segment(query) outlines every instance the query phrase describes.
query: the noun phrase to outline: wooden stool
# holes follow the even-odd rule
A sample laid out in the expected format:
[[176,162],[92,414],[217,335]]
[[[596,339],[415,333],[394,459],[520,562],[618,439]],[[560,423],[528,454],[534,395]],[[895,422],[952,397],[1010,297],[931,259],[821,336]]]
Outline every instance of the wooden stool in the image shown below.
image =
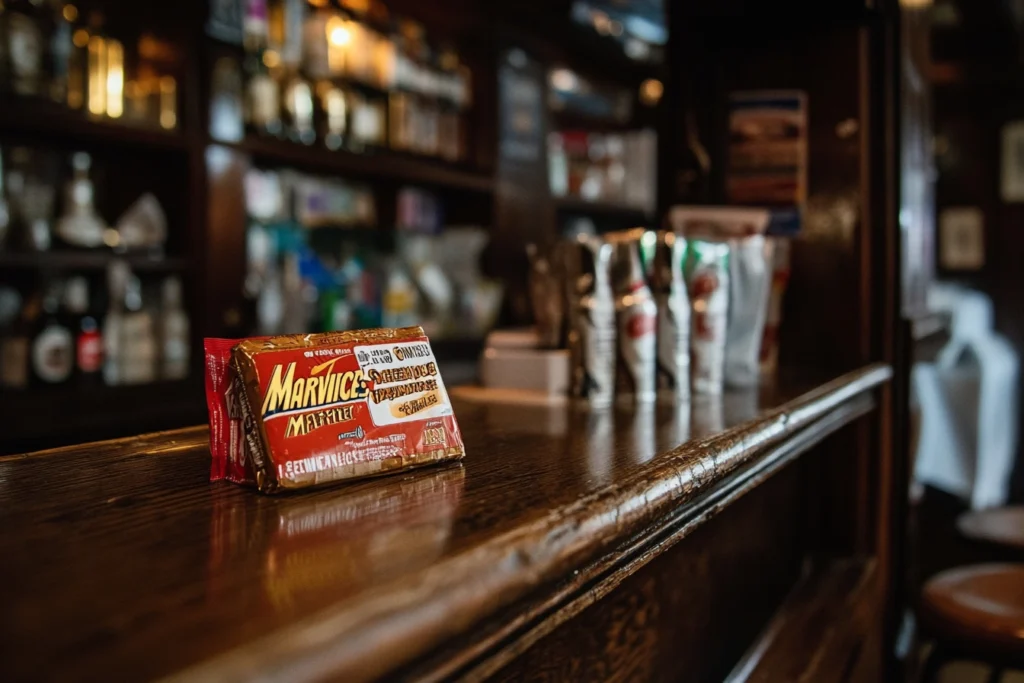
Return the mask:
[[919,616],[924,633],[935,640],[935,645],[924,668],[922,682],[927,683],[934,681],[942,666],[950,660],[963,659],[983,662],[993,667],[989,682],[998,682],[1005,668],[1024,668],[1024,564],[985,564],[958,568],[940,573],[927,582],[923,588]]
[[974,541],[1018,552],[1024,552],[1024,507],[1004,507],[966,513],[957,518],[957,528],[962,535]]

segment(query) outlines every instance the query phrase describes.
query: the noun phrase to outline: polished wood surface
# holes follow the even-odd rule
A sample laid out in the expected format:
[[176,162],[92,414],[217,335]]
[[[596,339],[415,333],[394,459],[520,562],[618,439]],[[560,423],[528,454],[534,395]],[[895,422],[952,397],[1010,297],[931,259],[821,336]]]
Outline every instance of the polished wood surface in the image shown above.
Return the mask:
[[[7,591],[0,629],[0,678],[7,680],[107,680],[113,670],[132,680],[156,678],[238,680],[258,675],[268,680],[371,680],[404,665],[419,676],[480,678],[494,673],[533,643],[636,574],[638,570],[751,490],[759,488],[779,467],[871,409],[873,391],[890,377],[886,366],[871,366],[824,384],[795,383],[693,403],[692,412],[665,405],[650,411],[592,414],[563,410],[457,405],[468,453],[465,464],[273,499],[231,485],[207,483],[209,457],[206,430],[200,428],[0,459],[1,580]],[[448,648],[443,660],[429,657]]]
[[920,615],[923,625],[929,634],[958,647],[961,651],[990,656],[994,654],[1024,663],[1024,564],[982,564],[948,570],[937,575],[926,583],[922,592]]
[[957,519],[957,527],[960,533],[973,540],[1004,547],[1024,552],[1024,506],[1008,506],[999,508],[969,512],[962,515]]

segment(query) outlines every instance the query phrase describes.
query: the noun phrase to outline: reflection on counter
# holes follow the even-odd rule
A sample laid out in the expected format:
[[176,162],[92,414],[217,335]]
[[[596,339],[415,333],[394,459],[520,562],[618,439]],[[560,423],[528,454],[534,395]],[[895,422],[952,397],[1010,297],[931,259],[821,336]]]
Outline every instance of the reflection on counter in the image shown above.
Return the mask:
[[[210,540],[209,586],[211,600],[230,592],[235,581],[241,580],[233,568],[249,565],[252,553],[262,557],[260,578],[267,606],[279,612],[316,603],[327,586],[334,592],[349,594],[408,570],[428,565],[443,553],[464,488],[465,472],[461,465],[378,479],[364,484],[296,496],[275,498],[237,494],[227,487],[214,488]],[[398,553],[404,558],[400,567],[388,559]]]

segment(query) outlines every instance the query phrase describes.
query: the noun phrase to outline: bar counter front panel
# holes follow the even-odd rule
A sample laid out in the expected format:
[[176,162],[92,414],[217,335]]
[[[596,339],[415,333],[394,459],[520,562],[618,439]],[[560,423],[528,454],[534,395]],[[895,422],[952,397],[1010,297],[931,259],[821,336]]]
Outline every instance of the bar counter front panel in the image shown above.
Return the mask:
[[[873,590],[869,557],[810,566],[815,486],[807,459],[837,457],[875,405],[875,394],[890,378],[889,368],[877,364],[823,383],[800,381],[674,406],[592,413],[577,410],[455,403],[468,452],[462,464],[271,498],[227,483],[209,483],[208,431],[202,427],[0,459],[0,576],[5,594],[0,633],[1,680],[214,680],[315,681],[410,680],[723,680],[760,680],[771,660],[756,648],[786,638],[819,639],[819,665],[842,652],[862,650],[869,615],[857,616]],[[807,594],[828,595],[848,626],[824,635],[801,605]],[[856,661],[837,662],[835,680],[856,680]],[[809,680],[833,680],[831,670]]]

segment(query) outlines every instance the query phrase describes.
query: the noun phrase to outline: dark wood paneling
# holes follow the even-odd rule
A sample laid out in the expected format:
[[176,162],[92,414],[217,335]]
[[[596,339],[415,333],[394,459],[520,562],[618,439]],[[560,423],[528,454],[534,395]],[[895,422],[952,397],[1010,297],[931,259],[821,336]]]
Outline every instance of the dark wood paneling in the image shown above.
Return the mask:
[[612,592],[570,620],[493,677],[500,682],[613,681],[684,681],[698,683],[721,681],[771,615],[798,576],[802,558],[799,471],[789,470],[768,482],[697,530],[692,536],[628,578]]

